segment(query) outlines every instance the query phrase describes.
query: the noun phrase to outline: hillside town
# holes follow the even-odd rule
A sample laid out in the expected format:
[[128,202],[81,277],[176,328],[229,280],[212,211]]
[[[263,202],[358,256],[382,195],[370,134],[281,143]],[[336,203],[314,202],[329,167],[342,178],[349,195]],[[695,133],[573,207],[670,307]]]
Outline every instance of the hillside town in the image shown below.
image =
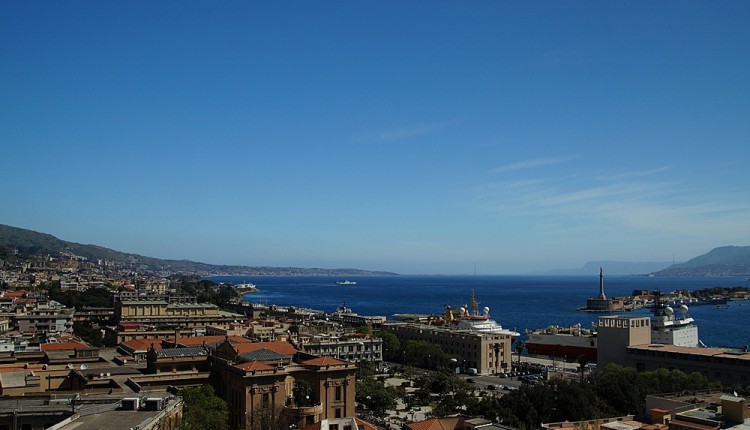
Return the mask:
[[[394,321],[382,316],[361,316],[343,304],[333,313],[301,307],[284,307],[243,301],[234,288],[174,273],[140,273],[133,264],[90,260],[64,251],[58,255],[31,256],[14,253],[0,261],[0,429],[188,429],[194,420],[216,420],[206,428],[247,429],[331,429],[491,430],[500,429],[717,430],[721,428],[748,428],[750,405],[745,398],[750,381],[750,352],[707,349],[655,337],[649,316],[599,315],[596,355],[558,356],[554,353],[532,354],[517,332],[503,328],[480,309],[472,293],[470,307],[446,308],[444,315],[399,315]],[[226,413],[217,418],[200,412],[207,406],[194,399],[214,399]]]

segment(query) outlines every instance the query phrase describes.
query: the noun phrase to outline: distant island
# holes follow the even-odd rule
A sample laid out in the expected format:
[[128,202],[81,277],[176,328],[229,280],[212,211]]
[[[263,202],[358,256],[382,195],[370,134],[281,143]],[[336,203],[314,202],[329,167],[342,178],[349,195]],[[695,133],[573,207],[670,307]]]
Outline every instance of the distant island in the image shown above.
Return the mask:
[[167,260],[121,252],[95,245],[63,241],[51,235],[30,230],[0,224],[0,260],[16,255],[54,255],[67,254],[91,261],[103,260],[127,267],[139,273],[148,273],[164,276],[177,273],[204,276],[265,276],[367,276],[398,275],[397,273],[346,268],[337,268],[331,269],[317,268],[281,267],[228,265],[216,265],[186,260]]

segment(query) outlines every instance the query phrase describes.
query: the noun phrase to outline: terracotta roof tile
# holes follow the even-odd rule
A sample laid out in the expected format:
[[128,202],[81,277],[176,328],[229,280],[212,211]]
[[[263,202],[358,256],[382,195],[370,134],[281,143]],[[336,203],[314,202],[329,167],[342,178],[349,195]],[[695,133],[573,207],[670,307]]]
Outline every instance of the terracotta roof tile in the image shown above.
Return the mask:
[[365,430],[377,430],[377,427],[370,423],[365,421],[358,418],[355,418],[356,421],[359,428],[363,428]]
[[153,345],[154,349],[162,349],[161,343],[163,339],[158,338],[154,339],[135,339],[121,343],[122,346],[134,350],[132,351],[147,350]]
[[248,362],[235,365],[235,367],[246,371],[265,370],[273,370],[273,367],[264,363],[257,361],[252,361]]
[[64,343],[49,343],[41,344],[40,347],[41,351],[53,351],[72,350],[76,348],[88,348],[89,345],[79,342],[66,342]]
[[440,420],[436,418],[434,418],[412,423],[406,425],[412,430],[449,430],[444,428]]
[[317,366],[337,365],[346,364],[346,362],[330,357],[321,357],[305,361],[302,364]]
[[273,342],[260,342],[236,344],[232,345],[239,355],[261,349],[267,349],[276,353],[290,356],[294,356],[297,351],[291,343],[284,341],[275,341]]

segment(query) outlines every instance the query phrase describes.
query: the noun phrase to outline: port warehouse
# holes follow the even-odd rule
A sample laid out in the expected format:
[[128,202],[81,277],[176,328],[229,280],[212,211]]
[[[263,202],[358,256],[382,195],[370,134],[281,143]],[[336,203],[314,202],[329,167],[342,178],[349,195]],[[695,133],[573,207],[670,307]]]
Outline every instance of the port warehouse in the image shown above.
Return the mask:
[[652,343],[650,321],[649,317],[615,316],[600,316],[598,322],[598,354],[600,367],[612,363],[635,368],[639,370],[654,370],[659,368],[678,369],[688,374],[698,372],[710,380],[719,381],[726,385],[739,385],[746,386],[750,381],[750,352],[715,348],[687,347]]
[[734,352],[712,348],[693,348],[665,345],[650,344],[628,347],[626,353],[627,364],[640,371],[647,370],[654,370],[659,368],[678,369],[688,374],[695,372],[701,373],[706,379],[720,381],[726,385],[738,385],[747,386],[750,382],[750,353],[744,352]]
[[455,358],[459,364],[466,368],[476,368],[479,374],[492,374],[510,371],[513,338],[510,334],[496,333],[483,333],[401,322],[383,323],[380,328],[395,335],[402,344],[408,341],[423,341],[439,345],[445,354],[450,358]]

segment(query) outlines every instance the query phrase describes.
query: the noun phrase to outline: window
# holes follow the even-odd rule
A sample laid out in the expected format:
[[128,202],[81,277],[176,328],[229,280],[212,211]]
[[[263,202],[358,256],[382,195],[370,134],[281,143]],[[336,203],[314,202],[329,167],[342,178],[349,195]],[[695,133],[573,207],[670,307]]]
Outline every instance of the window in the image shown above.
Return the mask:
[[[340,408],[336,408],[335,411],[335,418],[342,418],[342,409]],[[331,426],[331,430],[338,430],[338,425],[334,425],[334,426]],[[333,427],[335,426],[335,428]]]
[[340,401],[342,396],[342,388],[341,386],[337,386],[336,388],[335,386],[335,399],[336,401]]

